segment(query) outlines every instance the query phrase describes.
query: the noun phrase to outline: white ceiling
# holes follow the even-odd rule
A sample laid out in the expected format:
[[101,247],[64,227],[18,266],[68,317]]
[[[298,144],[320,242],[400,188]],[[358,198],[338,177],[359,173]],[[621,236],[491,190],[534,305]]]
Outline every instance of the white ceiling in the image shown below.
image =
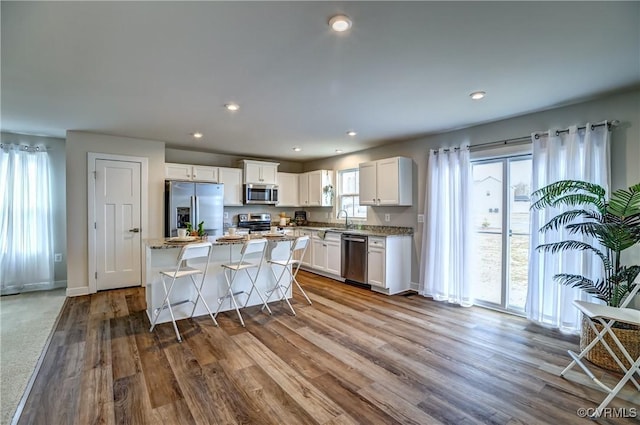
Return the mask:
[[[303,161],[332,156],[338,148],[348,152],[571,103],[640,84],[640,2],[217,2],[1,2],[1,105],[2,131],[64,137],[67,129],[166,141],[168,146],[222,153]],[[346,33],[332,33],[327,26],[328,18],[340,11],[353,20],[353,28]],[[486,99],[472,102],[468,94],[477,90],[487,91]],[[222,106],[231,101],[241,104],[241,110],[232,114]],[[198,142],[189,136],[196,130],[205,134]],[[354,139],[345,134],[350,128],[359,132]],[[301,146],[302,152],[293,152],[292,146]]]

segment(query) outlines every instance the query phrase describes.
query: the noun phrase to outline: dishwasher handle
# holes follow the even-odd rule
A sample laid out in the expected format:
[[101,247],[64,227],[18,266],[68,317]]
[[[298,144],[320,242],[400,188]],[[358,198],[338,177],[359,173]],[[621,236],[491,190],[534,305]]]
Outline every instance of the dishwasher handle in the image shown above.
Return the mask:
[[344,241],[350,241],[355,242],[366,243],[368,239],[364,238],[352,237],[347,237],[343,236],[342,239]]

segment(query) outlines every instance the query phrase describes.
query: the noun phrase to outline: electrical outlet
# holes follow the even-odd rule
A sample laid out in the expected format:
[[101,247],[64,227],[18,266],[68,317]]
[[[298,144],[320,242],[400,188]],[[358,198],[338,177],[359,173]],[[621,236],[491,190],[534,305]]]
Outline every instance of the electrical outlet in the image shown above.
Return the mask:
[[384,216],[385,223],[386,222],[390,222],[390,214],[388,213],[387,212]]
[[223,218],[224,220],[228,220],[229,218],[229,214],[228,212],[224,212],[223,214]]
[[308,221],[311,217],[311,214],[312,213],[308,212],[307,212],[306,216],[307,214],[307,216]]
[[417,222],[420,223],[424,223],[424,214],[418,214],[417,217]]
[[54,262],[62,262],[62,255],[61,253],[58,253],[54,254]]

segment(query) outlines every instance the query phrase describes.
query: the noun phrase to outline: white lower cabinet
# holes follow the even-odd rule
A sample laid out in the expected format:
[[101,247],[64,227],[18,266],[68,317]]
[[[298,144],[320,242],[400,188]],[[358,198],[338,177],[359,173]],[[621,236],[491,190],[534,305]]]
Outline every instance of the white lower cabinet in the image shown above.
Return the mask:
[[340,235],[335,233],[327,233],[325,240],[327,247],[327,266],[326,271],[331,274],[339,276],[341,275],[341,242]]
[[368,239],[368,255],[367,262],[368,282],[371,286],[372,290],[390,295],[406,291],[410,289],[411,272],[411,236],[370,237]]
[[385,247],[385,238],[369,237],[368,244],[367,269],[368,281],[369,284],[381,287],[385,287],[385,266],[386,260],[385,256],[386,252]]
[[321,239],[317,236],[317,232],[314,232],[314,236],[312,240],[313,250],[311,267],[315,269],[315,270],[324,271],[326,270],[326,259],[327,249],[325,241]]
[[318,232],[314,232],[313,245],[313,258],[312,267],[317,270],[340,276],[341,272],[341,255],[340,234],[335,232],[326,232],[324,239],[323,239],[318,236]]
[[301,264],[306,267],[312,267],[313,245],[313,231],[309,230],[300,229],[297,236],[309,236],[309,242],[307,248],[303,257],[301,260]]
[[[367,267],[368,283],[373,291],[379,292],[390,295],[410,290],[411,274],[411,251],[412,235],[405,236],[368,236],[368,242]],[[320,238],[317,230],[303,229],[297,229],[297,236],[310,235],[310,242],[302,262],[305,269],[315,273],[343,281],[341,277],[341,232],[326,232],[324,239]]]

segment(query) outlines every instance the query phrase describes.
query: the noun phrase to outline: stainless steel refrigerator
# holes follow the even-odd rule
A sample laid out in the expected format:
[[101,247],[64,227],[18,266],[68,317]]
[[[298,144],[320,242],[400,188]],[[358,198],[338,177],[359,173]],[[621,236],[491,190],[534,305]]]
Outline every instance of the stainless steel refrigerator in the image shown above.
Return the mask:
[[210,236],[216,236],[223,235],[223,184],[209,183],[199,183],[180,181],[166,181],[165,182],[165,237],[177,236],[177,228],[187,228],[187,223],[191,223],[195,230],[201,221],[204,221],[204,230]]

